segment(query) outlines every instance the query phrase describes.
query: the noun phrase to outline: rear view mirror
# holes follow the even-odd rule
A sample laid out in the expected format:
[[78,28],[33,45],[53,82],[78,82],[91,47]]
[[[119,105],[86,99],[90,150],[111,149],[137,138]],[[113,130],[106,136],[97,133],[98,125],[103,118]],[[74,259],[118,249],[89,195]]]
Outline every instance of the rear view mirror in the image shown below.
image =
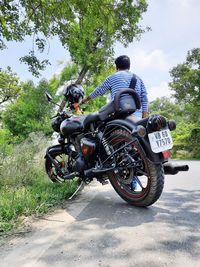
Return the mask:
[[45,94],[48,101],[51,102],[52,100],[52,96],[47,92],[49,91],[45,91]]
[[50,93],[46,90],[45,93],[46,99],[47,97],[48,102],[50,102],[60,107],[60,105],[59,105],[53,101],[53,99]]

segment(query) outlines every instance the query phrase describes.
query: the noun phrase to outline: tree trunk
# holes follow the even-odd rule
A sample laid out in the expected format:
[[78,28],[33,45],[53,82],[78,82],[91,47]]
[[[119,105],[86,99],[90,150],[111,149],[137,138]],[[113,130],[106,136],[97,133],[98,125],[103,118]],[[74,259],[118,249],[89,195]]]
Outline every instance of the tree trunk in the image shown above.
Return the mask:
[[89,69],[89,66],[85,65],[84,65],[80,73],[79,74],[79,75],[75,83],[77,84],[81,84],[82,81]]

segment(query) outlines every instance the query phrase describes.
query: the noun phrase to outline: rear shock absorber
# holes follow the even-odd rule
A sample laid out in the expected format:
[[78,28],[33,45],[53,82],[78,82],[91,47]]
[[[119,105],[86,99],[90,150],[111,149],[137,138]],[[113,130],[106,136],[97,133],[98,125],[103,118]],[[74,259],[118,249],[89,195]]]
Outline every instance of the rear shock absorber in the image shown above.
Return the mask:
[[110,149],[106,139],[104,138],[102,138],[102,143],[107,155],[110,156],[112,153]]

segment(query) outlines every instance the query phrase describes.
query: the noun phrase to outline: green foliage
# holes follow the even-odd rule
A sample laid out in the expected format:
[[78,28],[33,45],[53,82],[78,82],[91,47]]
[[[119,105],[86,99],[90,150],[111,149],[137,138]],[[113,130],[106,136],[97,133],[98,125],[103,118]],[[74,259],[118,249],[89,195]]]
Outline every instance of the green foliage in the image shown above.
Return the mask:
[[192,110],[191,105],[187,104],[180,103],[180,104],[175,103],[170,99],[166,97],[161,97],[163,98],[159,98],[149,103],[149,109],[151,114],[158,114],[162,115],[168,119],[172,119],[176,121],[177,125],[176,130],[172,132],[173,142],[174,142],[173,153],[173,158],[185,159],[186,158],[200,158],[200,151],[199,147],[200,137],[200,132],[198,124],[195,119],[191,120]]
[[[63,45],[68,47],[73,61],[81,65],[94,66],[96,67],[106,61],[107,56],[112,54],[112,46],[116,40],[126,45],[130,42],[132,42],[134,37],[139,35],[142,31],[137,25],[142,13],[146,11],[147,6],[145,1],[138,1],[133,4],[133,1],[121,1],[95,0],[93,1],[72,1],[73,14],[67,5],[64,6],[63,3],[58,3],[57,5],[66,10],[63,19],[69,16],[68,25],[65,24],[61,21],[56,21],[56,27],[60,29],[57,32]],[[44,10],[45,15],[49,18],[48,10]]]
[[3,122],[6,128],[12,133],[13,137],[17,138],[19,141],[25,139],[31,132],[36,131],[42,131],[47,134],[52,132],[49,121],[49,114],[52,109],[52,105],[49,105],[45,97],[44,91],[49,87],[47,81],[41,81],[39,85],[36,87],[30,82],[24,84],[23,89],[23,94],[12,104],[7,107],[3,115]]
[[51,207],[62,204],[62,202],[74,192],[77,186],[75,182],[68,181],[64,184],[54,184],[49,181],[44,171],[43,164],[44,166],[44,152],[47,146],[47,141],[43,135],[30,134],[32,135],[24,142],[14,147],[13,153],[8,157],[4,157],[0,170],[0,193],[1,197],[0,200],[0,234],[3,234],[17,226],[20,221],[20,216],[24,215],[26,216],[35,213],[46,213]]
[[1,165],[2,159],[11,154],[12,152],[12,146],[13,148],[12,144],[9,143],[10,138],[11,140],[11,135],[9,131],[4,129],[0,129],[0,167]]
[[[185,103],[189,103],[191,106],[195,106],[197,111],[199,110],[200,106],[200,48],[195,48],[188,52],[186,59],[186,60],[183,64],[179,64],[170,71],[171,76],[173,81],[169,84],[171,88],[174,92],[174,96],[177,101]],[[200,120],[200,116],[198,116],[199,121]]]
[[41,61],[35,55],[34,51],[33,50],[28,53],[30,54],[20,58],[20,61],[28,65],[28,69],[35,77],[39,77],[40,76],[40,72],[45,69],[47,65],[51,65],[50,64],[49,60],[45,59]]
[[78,72],[78,68],[76,64],[72,63],[71,64],[67,64],[67,66],[65,66],[61,73],[59,81],[59,84],[62,85],[67,81],[75,79],[76,75],[77,77]]
[[0,105],[6,102],[11,101],[17,98],[19,95],[21,91],[22,86],[20,84],[19,79],[16,74],[17,73],[12,72],[11,67],[10,69],[9,67],[5,70],[0,69]]
[[[116,41],[120,42],[126,46],[135,38],[139,38],[140,34],[144,31],[138,24],[143,12],[147,10],[147,4],[145,0],[130,1],[104,0],[82,1],[73,0],[63,1],[52,1],[46,0],[40,1],[36,0],[28,1],[22,0],[17,2],[13,0],[1,1],[3,6],[0,14],[1,18],[0,23],[0,33],[1,38],[0,43],[3,48],[5,41],[15,40],[18,41],[23,41],[26,35],[33,36],[33,48],[28,56],[23,57],[22,61],[27,63],[34,75],[38,75],[38,72],[44,68],[44,64],[49,62],[45,60],[40,61],[36,58],[35,51],[35,47],[39,52],[43,52],[46,46],[46,38],[57,36],[63,45],[70,53],[72,59],[79,67],[84,69],[82,76],[91,68],[93,69],[101,68],[113,54],[113,45]],[[83,77],[79,77],[79,83]]]
[[[89,95],[89,93],[90,93],[106,79],[110,74],[114,72],[114,67],[111,65],[106,65],[108,66],[104,66],[104,68],[100,71],[96,73],[88,73],[91,75],[89,80],[86,80],[84,84],[82,85],[86,88],[85,92],[85,95]],[[93,99],[95,100],[90,101],[90,104],[85,106],[87,107],[85,108],[86,112],[91,112],[98,111],[102,106],[106,104],[106,101],[108,97],[108,95],[106,95]]]
[[188,151],[188,155],[194,158],[200,158],[200,151],[199,147],[200,139],[199,128],[200,118],[199,114],[200,104],[200,48],[194,48],[188,52],[185,62],[174,67],[170,72],[173,81],[169,84],[171,88],[174,92],[174,96],[176,101],[176,105],[181,107],[182,115],[182,124],[178,125],[179,131],[175,131],[178,133],[175,137],[178,146],[183,146]]
[[24,19],[21,6],[20,3],[12,0],[1,0],[0,3],[1,8],[0,11],[0,49],[4,49],[6,46],[4,40],[9,41],[13,40],[18,41],[22,41],[27,34],[30,34],[29,29],[29,27]]
[[200,140],[200,128],[199,124],[195,124],[193,128],[192,129],[190,138],[190,142],[189,142],[191,145],[190,150],[192,147],[192,153],[194,158],[199,159],[200,159],[200,148],[199,144]]
[[158,114],[162,115],[168,119],[176,119],[177,122],[182,120],[183,115],[184,111],[184,106],[182,105],[178,105],[171,101],[171,99],[166,97],[160,97],[162,98],[158,98],[155,100],[150,102],[149,105],[149,112],[152,114]]
[[78,75],[78,68],[76,64],[72,63],[68,63],[62,70],[60,74],[59,75],[55,75],[51,78],[49,82],[49,86],[53,95],[55,95],[59,87],[63,85],[67,82],[71,80],[74,80]]
[[[174,143],[173,152],[173,157],[181,159],[192,158],[200,158],[200,151],[198,143],[200,139],[198,139],[200,136],[200,130],[197,124],[193,123],[189,123],[183,121],[178,124],[176,129],[172,134]],[[197,140],[195,137],[195,131],[198,136]]]

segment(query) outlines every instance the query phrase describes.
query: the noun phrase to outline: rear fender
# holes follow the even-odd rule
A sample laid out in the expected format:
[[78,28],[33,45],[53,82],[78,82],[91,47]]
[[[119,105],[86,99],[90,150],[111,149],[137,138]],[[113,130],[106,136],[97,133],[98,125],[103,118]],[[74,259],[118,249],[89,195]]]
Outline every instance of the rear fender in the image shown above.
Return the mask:
[[[162,153],[154,153],[151,149],[148,139],[147,135],[143,138],[139,137],[137,134],[135,135],[139,142],[139,143],[143,149],[144,153],[145,153],[147,158],[151,161],[155,163],[159,163],[164,162],[164,159]],[[120,126],[118,127],[124,128],[124,129],[129,131],[130,133],[135,132],[135,131],[137,127],[133,122],[126,120],[117,119],[109,122],[106,124],[106,128],[109,127]]]

